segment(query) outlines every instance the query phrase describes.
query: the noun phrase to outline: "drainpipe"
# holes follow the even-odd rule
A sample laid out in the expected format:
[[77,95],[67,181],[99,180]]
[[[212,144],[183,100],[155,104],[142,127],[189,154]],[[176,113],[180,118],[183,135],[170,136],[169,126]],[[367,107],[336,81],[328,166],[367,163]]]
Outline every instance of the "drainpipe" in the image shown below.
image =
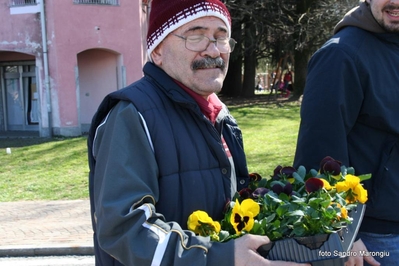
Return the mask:
[[40,17],[41,23],[42,41],[44,72],[44,78],[45,82],[44,83],[46,94],[46,98],[48,117],[48,131],[49,129],[48,136],[52,138],[52,115],[51,94],[50,85],[49,72],[48,59],[47,40],[46,23],[45,12],[44,1],[46,0],[39,0],[40,2]]

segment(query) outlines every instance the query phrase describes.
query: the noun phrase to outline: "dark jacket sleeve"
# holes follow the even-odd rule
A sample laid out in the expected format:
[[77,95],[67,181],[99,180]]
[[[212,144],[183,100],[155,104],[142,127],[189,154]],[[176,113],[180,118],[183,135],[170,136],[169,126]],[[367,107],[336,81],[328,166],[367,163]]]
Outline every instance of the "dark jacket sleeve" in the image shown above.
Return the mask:
[[93,154],[96,160],[94,183],[94,198],[97,235],[100,247],[125,265],[234,265],[233,258],[234,242],[218,243],[211,242],[209,238],[195,236],[192,232],[182,230],[179,224],[172,221],[165,221],[163,215],[156,212],[156,203],[159,197],[158,180],[158,169],[156,160],[139,115],[133,104],[122,101],[116,105],[98,128],[93,143]]

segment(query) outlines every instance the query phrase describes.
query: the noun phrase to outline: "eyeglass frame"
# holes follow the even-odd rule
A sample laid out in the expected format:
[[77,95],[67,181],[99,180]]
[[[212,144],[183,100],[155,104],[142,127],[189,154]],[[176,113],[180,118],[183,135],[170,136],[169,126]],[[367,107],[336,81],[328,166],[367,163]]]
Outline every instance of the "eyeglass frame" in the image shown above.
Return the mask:
[[[210,43],[214,43],[216,48],[218,49],[220,53],[224,54],[228,54],[233,52],[236,44],[238,42],[231,38],[223,38],[211,39],[208,37],[204,35],[190,35],[193,36],[200,36],[204,38],[208,39],[209,43],[206,46],[204,50],[198,50],[198,51],[187,48],[187,41],[188,37],[186,37],[172,33],[170,34],[184,40],[185,42],[185,48],[191,51],[196,52],[202,52],[208,49]],[[228,52],[221,52],[217,44],[219,39],[228,39],[228,42],[230,47],[230,51]]]

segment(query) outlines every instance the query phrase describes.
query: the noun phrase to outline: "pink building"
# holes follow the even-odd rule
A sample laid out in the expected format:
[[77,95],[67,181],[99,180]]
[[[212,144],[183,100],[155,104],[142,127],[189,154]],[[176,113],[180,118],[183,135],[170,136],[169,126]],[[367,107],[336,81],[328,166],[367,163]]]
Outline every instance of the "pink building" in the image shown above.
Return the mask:
[[0,0],[0,94],[0,135],[12,135],[18,132],[28,132],[43,137],[55,135],[68,136],[77,136],[87,132],[93,115],[103,97],[108,93],[121,88],[133,82],[142,76],[142,66],[147,61],[145,43],[148,11],[147,0]]

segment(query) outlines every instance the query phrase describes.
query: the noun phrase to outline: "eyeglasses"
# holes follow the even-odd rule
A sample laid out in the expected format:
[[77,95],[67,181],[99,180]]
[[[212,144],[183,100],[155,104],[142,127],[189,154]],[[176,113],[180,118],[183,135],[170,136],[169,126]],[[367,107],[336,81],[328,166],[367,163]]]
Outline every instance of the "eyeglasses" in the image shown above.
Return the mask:
[[212,40],[207,37],[203,35],[191,35],[187,37],[182,36],[171,33],[173,35],[184,40],[185,40],[185,46],[188,50],[196,52],[201,52],[206,50],[211,42],[215,44],[215,45],[218,49],[220,53],[231,53],[234,49],[236,42],[234,39],[230,38],[217,38],[216,40]]

